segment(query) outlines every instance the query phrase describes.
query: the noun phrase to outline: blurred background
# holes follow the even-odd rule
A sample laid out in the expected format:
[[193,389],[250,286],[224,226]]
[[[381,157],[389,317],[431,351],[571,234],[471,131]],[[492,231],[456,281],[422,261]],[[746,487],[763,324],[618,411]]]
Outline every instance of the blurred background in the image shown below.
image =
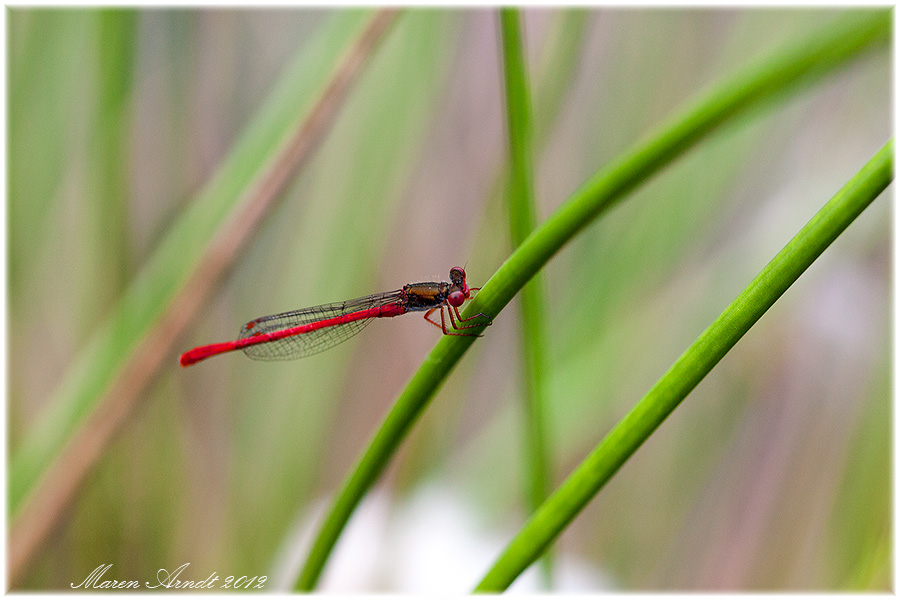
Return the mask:
[[[506,157],[498,17],[490,10],[410,10],[400,17],[351,93],[332,130],[173,350],[24,573],[16,589],[67,589],[102,564],[114,564],[105,578],[145,581],[189,561],[184,578],[268,575],[268,587],[289,586],[317,518],[440,333],[416,316],[374,322],[359,336],[328,352],[287,364],[255,362],[236,352],[182,371],[176,356],[192,346],[231,339],[249,318],[391,289],[413,281],[446,280],[450,266],[465,264],[471,286],[483,284],[510,252],[501,183]],[[556,590],[890,590],[891,584],[890,187],[760,321],[575,520],[556,545]],[[11,461],[52,404],[79,361],[154,251],[212,178],[219,177],[226,157],[297,62],[314,63],[341,10],[59,10],[7,9],[8,132],[8,448]],[[892,49],[883,46],[812,86],[728,126],[659,174],[577,237],[543,271],[548,304],[552,460],[558,484],[802,225],[889,139],[891,132]],[[468,591],[525,520],[518,328],[515,301],[462,359],[351,523],[323,577],[322,589],[346,591]],[[833,10],[528,10],[523,13],[535,108],[538,215],[545,218],[586,178],[651,131],[713,83],[785,42],[812,34],[847,14]],[[539,586],[532,568],[512,589]]]

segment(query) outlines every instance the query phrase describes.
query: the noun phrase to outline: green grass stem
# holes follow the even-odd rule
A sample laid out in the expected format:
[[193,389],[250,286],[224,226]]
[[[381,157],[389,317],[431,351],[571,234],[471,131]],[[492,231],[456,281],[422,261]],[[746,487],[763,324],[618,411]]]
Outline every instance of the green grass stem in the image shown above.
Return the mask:
[[891,140],[817,213],[764,268],[713,323],[708,327],[625,417],[621,420],[528,521],[502,553],[475,590],[481,592],[498,592],[504,590],[526,569],[581,511],[628,459],[741,338],[820,255],[887,186],[893,178],[893,140]]
[[[859,17],[845,18],[810,37],[781,49],[714,87],[686,110],[653,135],[595,174],[529,236],[501,266],[467,307],[464,316],[481,312],[496,316],[547,261],[585,226],[633,189],[669,164],[722,125],[779,96],[802,89],[800,85],[825,75],[866,51],[890,41],[891,10],[872,10]],[[357,504],[381,472],[417,417],[439,389],[452,369],[476,338],[445,336],[436,345],[404,389],[339,491],[316,536],[296,584],[297,590],[312,590],[338,537]]]
[[[504,73],[509,155],[508,206],[510,237],[513,249],[520,245],[537,225],[537,212],[534,189],[534,139],[530,89],[518,9],[503,7],[500,11],[500,24]],[[542,279],[538,273],[523,289],[520,295],[520,326],[523,404],[525,418],[524,455],[527,505],[530,513],[537,509],[545,500],[551,489],[551,474],[547,419],[546,353],[548,337],[545,330],[546,316],[546,304]],[[546,554],[541,566],[546,586],[552,586],[552,558]]]

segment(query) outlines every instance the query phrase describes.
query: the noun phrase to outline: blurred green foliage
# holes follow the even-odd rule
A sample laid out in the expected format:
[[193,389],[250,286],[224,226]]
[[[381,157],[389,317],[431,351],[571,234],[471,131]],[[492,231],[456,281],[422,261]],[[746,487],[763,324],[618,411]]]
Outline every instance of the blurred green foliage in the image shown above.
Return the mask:
[[[191,212],[204,224],[180,234],[202,240],[216,219],[188,201],[224,177],[238,178],[253,165],[233,158],[237,141],[247,138],[298,64],[327,65],[321,54],[344,46],[323,33],[346,17],[319,10],[71,10],[14,8],[8,14],[8,436],[12,461],[75,367],[96,378],[90,343],[150,261],[173,281],[198,258],[188,244],[159,257],[158,247]],[[559,540],[562,555],[577,556],[623,589],[883,590],[891,588],[889,205],[879,198],[704,381]],[[587,230],[547,266],[550,404],[561,474],[568,472],[805,221],[890,135],[891,52],[886,47],[765,115],[753,115],[704,143]],[[236,354],[181,371],[175,354],[94,471],[30,569],[21,589],[69,588],[101,564],[114,563],[117,579],[145,579],[189,561],[193,573],[272,574],[303,523],[339,483],[389,405],[435,340],[435,329],[408,317],[371,325],[365,334],[328,353],[293,363],[256,363]],[[496,17],[491,11],[410,11],[401,18],[345,106],[332,132],[178,348],[230,338],[251,317],[398,287],[406,281],[444,279],[451,265],[464,264],[474,285],[486,279],[508,254],[507,226],[495,184],[502,161],[504,137]],[[588,176],[716,79],[784,41],[846,16],[833,10],[602,10],[586,11],[584,35],[569,55],[571,79],[541,71],[542,57],[565,36],[572,12],[525,10],[527,40],[534,72],[539,217],[545,216]],[[510,534],[523,521],[515,319],[506,311],[445,384],[381,486],[392,493],[398,510],[426,483],[450,490],[479,507],[478,521]],[[328,71],[300,79],[313,90]]]

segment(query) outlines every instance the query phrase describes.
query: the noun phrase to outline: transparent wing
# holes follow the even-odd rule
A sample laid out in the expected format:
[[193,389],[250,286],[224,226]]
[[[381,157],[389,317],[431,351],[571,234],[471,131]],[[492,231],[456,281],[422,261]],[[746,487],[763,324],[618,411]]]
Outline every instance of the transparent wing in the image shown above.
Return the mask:
[[[333,347],[357,334],[370,323],[373,317],[369,317],[337,324],[275,340],[243,347],[244,354],[253,359],[270,361],[295,359],[312,355]],[[326,304],[294,311],[254,319],[243,326],[239,335],[240,339],[349,315],[374,307],[399,302],[401,289],[337,303]]]

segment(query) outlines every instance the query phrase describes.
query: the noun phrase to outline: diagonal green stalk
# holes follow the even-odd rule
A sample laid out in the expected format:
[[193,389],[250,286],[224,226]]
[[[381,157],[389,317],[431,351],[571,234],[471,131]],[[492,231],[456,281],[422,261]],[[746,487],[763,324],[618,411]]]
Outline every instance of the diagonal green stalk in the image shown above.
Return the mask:
[[[533,131],[532,111],[519,14],[516,8],[501,8],[500,17],[510,163],[508,189],[510,236],[513,248],[519,246],[537,225],[536,206],[534,190]],[[538,508],[550,493],[551,479],[547,434],[546,385],[545,381],[547,337],[545,328],[546,312],[542,280],[538,273],[522,290],[520,297],[520,311],[521,360],[523,369],[525,426],[524,442],[528,507],[530,513]],[[552,586],[552,559],[548,553],[541,564],[546,587]]]
[[590,454],[527,522],[497,560],[476,589],[481,592],[503,591],[526,569],[581,511],[627,460],[742,337],[819,256],[888,185],[893,178],[893,140],[891,140],[817,213],[764,268],[713,323],[708,327],[625,417],[610,431]]
[[[844,18],[813,36],[775,52],[716,86],[655,134],[595,174],[529,236],[500,267],[465,310],[464,317],[481,312],[496,316],[552,256],[579,231],[630,191],[669,164],[722,125],[776,97],[802,89],[801,83],[807,83],[832,71],[868,50],[887,43],[890,38],[891,14],[889,10],[869,10],[858,16]],[[438,343],[408,383],[341,488],[313,542],[309,555],[296,583],[297,590],[312,590],[339,535],[359,501],[378,476],[416,418],[439,389],[452,369],[473,342],[473,337],[444,336]]]

